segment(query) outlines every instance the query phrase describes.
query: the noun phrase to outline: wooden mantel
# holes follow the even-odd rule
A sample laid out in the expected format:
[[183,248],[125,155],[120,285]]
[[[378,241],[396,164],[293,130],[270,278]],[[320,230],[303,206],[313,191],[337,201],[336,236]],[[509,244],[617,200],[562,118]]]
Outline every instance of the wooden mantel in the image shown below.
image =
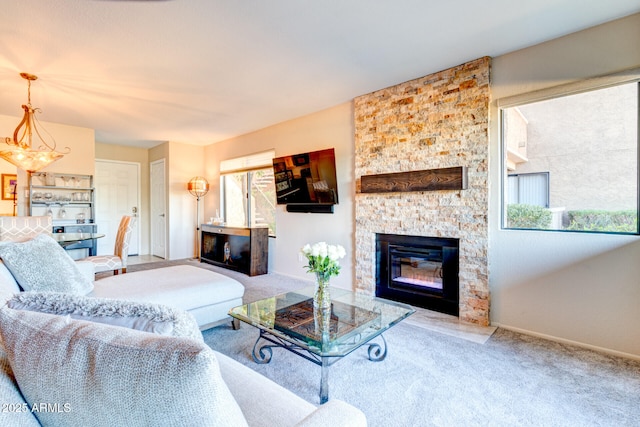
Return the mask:
[[467,178],[467,168],[464,166],[455,167],[406,172],[366,175],[361,176],[361,193],[407,192],[416,191],[459,190],[467,189],[468,185]]

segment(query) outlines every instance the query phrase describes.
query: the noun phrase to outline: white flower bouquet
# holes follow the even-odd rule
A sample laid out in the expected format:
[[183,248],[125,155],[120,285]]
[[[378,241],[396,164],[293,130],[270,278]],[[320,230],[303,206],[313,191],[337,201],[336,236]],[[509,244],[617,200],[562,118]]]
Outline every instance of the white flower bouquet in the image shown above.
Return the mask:
[[302,254],[308,259],[307,271],[316,273],[318,280],[328,281],[331,276],[339,275],[340,267],[338,260],[342,258],[346,255],[345,249],[340,245],[330,245],[325,242],[319,242],[312,245],[306,244],[301,250]]

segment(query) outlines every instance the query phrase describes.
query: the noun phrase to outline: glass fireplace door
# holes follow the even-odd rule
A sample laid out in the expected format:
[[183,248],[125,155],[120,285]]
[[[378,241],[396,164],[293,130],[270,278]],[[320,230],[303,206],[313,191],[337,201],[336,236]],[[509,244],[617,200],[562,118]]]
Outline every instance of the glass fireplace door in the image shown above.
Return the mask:
[[391,269],[391,286],[403,288],[415,288],[441,292],[443,288],[442,249],[411,248],[391,246],[389,250]]

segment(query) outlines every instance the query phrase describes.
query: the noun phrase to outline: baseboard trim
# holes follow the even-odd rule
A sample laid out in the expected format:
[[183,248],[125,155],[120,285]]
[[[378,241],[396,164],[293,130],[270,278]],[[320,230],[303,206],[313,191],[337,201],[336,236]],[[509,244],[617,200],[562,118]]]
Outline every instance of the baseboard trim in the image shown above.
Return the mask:
[[502,324],[497,322],[491,322],[491,325],[500,328],[523,334],[532,336],[568,345],[572,345],[619,357],[640,361],[640,355],[629,353],[619,351],[597,346],[576,341],[566,339],[550,335],[540,333],[520,328]]

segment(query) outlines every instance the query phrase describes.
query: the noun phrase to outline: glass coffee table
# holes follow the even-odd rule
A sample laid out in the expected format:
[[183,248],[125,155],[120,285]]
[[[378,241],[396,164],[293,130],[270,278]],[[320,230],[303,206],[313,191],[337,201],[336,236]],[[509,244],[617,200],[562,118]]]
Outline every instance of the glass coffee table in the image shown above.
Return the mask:
[[82,241],[96,239],[100,238],[105,237],[105,234],[99,233],[52,233],[52,237],[63,247],[66,247]]
[[[270,363],[273,347],[283,348],[321,366],[320,403],[325,403],[328,399],[328,369],[332,364],[361,347],[367,345],[369,360],[378,362],[385,359],[388,347],[382,333],[415,312],[411,306],[337,288],[331,288],[331,309],[314,309],[313,302],[314,287],[308,287],[294,292],[290,292],[233,308],[229,312],[230,316],[258,328],[260,332],[252,351],[254,361],[261,364]],[[380,342],[370,342],[378,337]]]

